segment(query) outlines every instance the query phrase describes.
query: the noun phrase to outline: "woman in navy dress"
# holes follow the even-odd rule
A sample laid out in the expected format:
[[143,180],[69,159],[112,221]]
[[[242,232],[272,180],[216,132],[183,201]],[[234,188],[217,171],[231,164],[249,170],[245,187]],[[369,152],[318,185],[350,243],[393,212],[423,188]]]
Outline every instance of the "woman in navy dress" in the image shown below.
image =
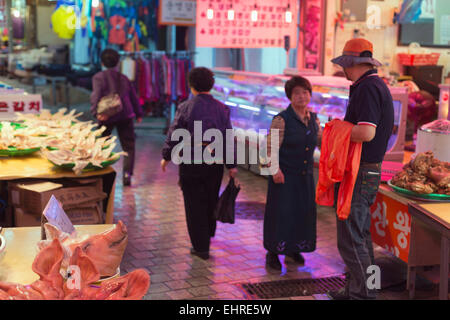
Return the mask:
[[291,103],[288,108],[277,115],[273,119],[268,139],[268,152],[269,156],[272,149],[270,143],[273,130],[279,129],[279,168],[273,175],[269,177],[267,198],[264,221],[264,246],[267,251],[266,260],[266,265],[274,269],[281,270],[281,264],[278,258],[279,253],[285,255],[300,264],[304,264],[304,259],[300,252],[313,252],[316,247],[316,219],[315,186],[313,175],[314,152],[321,135],[321,128],[316,114],[309,111],[307,107],[311,99],[312,87],[308,80],[302,77],[296,76],[286,82],[285,89],[286,94]]

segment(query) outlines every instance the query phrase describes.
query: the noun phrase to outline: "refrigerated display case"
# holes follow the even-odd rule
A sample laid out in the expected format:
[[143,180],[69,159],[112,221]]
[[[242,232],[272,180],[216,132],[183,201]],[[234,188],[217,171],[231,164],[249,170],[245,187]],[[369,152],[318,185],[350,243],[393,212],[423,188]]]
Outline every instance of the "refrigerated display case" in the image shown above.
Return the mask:
[[[238,129],[250,130],[254,134],[262,136],[264,134],[259,134],[259,130],[269,130],[273,117],[286,108],[290,103],[286,96],[284,88],[285,82],[291,77],[282,75],[276,76],[257,73],[214,69],[216,82],[211,92],[214,97],[230,107],[233,128]],[[344,119],[348,101],[349,89],[351,82],[340,77],[302,75],[310,81],[312,85],[312,96],[309,106],[312,111],[317,113],[322,126],[332,119]],[[407,106],[408,98],[406,88],[392,87],[390,89],[393,98],[395,115],[393,132],[388,144],[388,150],[384,160],[402,162],[404,155],[404,144]],[[256,143],[250,141],[249,146],[250,150],[258,147]],[[321,153],[317,150],[315,154],[315,161],[318,162]],[[259,171],[253,167],[252,171]]]

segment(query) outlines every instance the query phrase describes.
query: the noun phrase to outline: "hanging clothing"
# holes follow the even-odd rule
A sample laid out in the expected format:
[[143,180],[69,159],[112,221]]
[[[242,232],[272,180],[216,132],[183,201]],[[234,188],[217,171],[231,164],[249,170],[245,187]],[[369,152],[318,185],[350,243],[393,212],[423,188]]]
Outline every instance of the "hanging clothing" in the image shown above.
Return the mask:
[[124,47],[124,51],[130,52],[134,52],[139,51],[139,40],[136,32],[134,27],[130,27],[128,31],[127,36],[126,42]]
[[130,81],[134,81],[135,80],[136,66],[136,62],[132,58],[128,57],[121,62],[121,73],[126,76],[127,76]]
[[74,63],[84,65],[90,63],[90,49],[89,51],[90,41],[88,35],[88,29],[78,26],[75,31],[74,44]]
[[171,79],[171,101],[175,102],[176,101],[178,96],[177,93],[177,69],[176,61],[172,59],[168,62],[170,62]]
[[111,28],[109,34],[109,44],[124,45],[126,42],[126,31],[125,33],[126,20],[124,17],[117,15],[111,17],[109,21],[110,23]]
[[23,39],[25,35],[24,36],[25,31],[24,18],[22,17],[14,17],[13,15],[12,20],[13,38],[18,39]]
[[263,241],[265,249],[276,254],[293,254],[301,252],[313,252],[316,247],[316,218],[315,187],[313,175],[314,151],[317,144],[317,138],[319,130],[316,120],[316,114],[312,113],[307,126],[298,116],[290,105],[287,109],[274,118],[274,123],[277,118],[284,124],[283,130],[284,134],[279,151],[279,167],[283,173],[285,178],[284,184],[276,184],[271,176],[269,177],[267,199],[264,220],[264,232]]

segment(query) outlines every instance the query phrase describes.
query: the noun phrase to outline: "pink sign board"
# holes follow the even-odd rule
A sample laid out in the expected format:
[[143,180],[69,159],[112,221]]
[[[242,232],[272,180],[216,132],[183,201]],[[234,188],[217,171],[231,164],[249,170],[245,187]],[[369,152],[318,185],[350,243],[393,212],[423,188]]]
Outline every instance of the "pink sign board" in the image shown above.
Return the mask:
[[256,5],[254,1],[236,0],[231,1],[227,0],[197,0],[196,45],[200,47],[231,48],[252,48],[285,47],[285,36],[289,36],[290,44],[290,48],[295,48],[297,45],[297,18],[298,14],[297,1],[293,0],[286,1],[272,0],[258,1]]

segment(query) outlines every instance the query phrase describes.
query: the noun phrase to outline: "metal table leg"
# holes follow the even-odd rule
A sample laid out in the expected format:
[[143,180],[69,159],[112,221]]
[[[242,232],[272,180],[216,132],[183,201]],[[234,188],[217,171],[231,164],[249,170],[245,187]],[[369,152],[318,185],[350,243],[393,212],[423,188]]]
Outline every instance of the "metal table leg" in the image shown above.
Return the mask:
[[448,300],[448,284],[449,262],[449,239],[444,235],[442,235],[441,242],[441,256],[440,275],[439,298],[441,300]]
[[409,299],[414,299],[415,295],[415,291],[416,273],[417,267],[412,266],[408,266],[407,273],[407,289],[409,293]]
[[54,79],[52,77],[51,82],[52,82],[53,98],[53,104],[55,107],[57,103],[56,100],[56,84]]
[[65,88],[66,102],[66,106],[69,111],[70,111],[70,96],[69,98],[70,91],[70,87],[69,83],[66,82],[65,84]]

